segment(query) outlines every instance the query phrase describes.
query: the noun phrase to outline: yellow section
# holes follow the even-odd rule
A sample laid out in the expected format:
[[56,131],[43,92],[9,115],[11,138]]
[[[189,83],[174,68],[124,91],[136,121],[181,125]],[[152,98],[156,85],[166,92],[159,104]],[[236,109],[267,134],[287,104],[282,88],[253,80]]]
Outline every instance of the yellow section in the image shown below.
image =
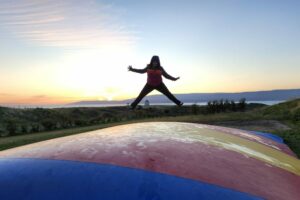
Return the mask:
[[265,162],[272,165],[286,170],[300,176],[300,160],[294,157],[280,151],[264,145],[256,142],[252,141],[233,135],[219,131],[204,128],[197,134],[192,134],[188,136],[196,140],[210,145],[219,146],[225,149],[230,150],[241,153],[250,157],[252,157]]

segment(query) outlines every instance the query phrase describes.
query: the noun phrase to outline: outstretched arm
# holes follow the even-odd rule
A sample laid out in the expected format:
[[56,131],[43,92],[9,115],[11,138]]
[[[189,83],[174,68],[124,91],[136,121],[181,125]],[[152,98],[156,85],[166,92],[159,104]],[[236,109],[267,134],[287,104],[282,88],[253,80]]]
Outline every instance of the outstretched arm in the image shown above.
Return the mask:
[[134,72],[143,74],[142,73],[148,72],[147,71],[147,67],[143,69],[136,69],[132,68],[131,64],[128,68],[128,70]]
[[178,77],[176,78],[170,75],[162,68],[162,74],[165,78],[175,81],[179,79],[181,77]]

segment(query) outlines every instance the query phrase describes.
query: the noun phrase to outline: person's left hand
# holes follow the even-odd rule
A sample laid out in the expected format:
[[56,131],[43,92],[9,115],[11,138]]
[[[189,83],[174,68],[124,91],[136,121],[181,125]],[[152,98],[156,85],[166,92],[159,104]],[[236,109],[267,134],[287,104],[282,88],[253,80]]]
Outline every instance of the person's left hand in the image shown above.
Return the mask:
[[176,80],[174,81],[176,81],[181,78],[179,77],[178,77],[174,79]]

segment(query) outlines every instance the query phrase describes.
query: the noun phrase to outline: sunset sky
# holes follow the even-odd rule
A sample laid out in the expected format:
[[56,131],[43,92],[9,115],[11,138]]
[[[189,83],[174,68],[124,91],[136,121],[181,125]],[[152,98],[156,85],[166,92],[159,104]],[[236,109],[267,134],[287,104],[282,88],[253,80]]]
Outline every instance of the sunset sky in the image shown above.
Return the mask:
[[263,90],[300,88],[300,0],[181,0],[155,0],[149,1],[123,0],[0,0],[0,104],[54,104],[67,103],[82,100],[117,100],[136,97],[146,82],[146,74],[141,75],[127,71],[127,66],[131,65],[135,68],[144,68],[153,55],[159,55],[162,65],[169,74],[182,77],[177,81],[164,81],[171,91],[175,93],[219,92],[233,92]]

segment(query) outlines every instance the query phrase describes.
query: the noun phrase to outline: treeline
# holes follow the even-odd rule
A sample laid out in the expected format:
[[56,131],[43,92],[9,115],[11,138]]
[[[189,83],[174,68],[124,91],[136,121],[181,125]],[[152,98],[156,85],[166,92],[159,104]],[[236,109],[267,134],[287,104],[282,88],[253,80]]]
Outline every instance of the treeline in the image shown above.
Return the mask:
[[207,107],[208,113],[213,113],[228,112],[245,111],[246,109],[247,103],[246,105],[246,100],[245,98],[241,98],[237,104],[235,101],[226,99],[227,100],[220,99],[222,100],[218,100],[210,101],[208,102]]
[[139,107],[139,109],[132,111],[125,107],[90,108],[66,108],[46,109],[42,108],[20,109],[0,107],[0,136],[10,136],[41,132],[55,130],[101,124],[134,120],[138,119],[153,118],[169,116],[195,115],[200,114],[208,114],[221,112],[244,111],[246,108],[246,104],[245,100],[241,100],[238,104],[221,100],[219,101],[215,101],[209,102],[207,106],[200,106],[196,105],[186,106],[179,108],[176,106],[156,106],[147,108]]

